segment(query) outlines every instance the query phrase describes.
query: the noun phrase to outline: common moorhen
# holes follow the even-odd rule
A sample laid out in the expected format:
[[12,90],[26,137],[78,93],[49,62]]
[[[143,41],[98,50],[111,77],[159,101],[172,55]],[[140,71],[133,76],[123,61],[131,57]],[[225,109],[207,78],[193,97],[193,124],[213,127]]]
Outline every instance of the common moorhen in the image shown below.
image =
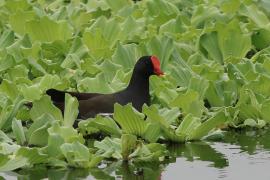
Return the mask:
[[54,104],[64,112],[64,103],[65,93],[68,93],[73,96],[77,98],[79,103],[79,117],[77,118],[86,119],[92,117],[100,113],[113,113],[115,102],[125,106],[128,102],[133,104],[131,105],[139,111],[141,111],[144,103],[149,105],[150,101],[149,86],[149,77],[152,75],[163,75],[163,72],[161,71],[159,59],[155,56],[143,56],[136,62],[129,85],[124,89],[118,92],[110,94],[88,93],[79,93],[75,92],[61,91],[53,89],[49,89],[46,93],[50,96]]

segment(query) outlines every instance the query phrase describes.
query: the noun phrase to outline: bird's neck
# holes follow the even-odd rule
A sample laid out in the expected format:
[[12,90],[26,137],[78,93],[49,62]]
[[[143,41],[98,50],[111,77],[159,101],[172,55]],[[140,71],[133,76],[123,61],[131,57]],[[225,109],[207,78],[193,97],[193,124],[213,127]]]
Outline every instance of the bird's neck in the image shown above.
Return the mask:
[[129,84],[126,89],[120,92],[121,96],[119,100],[120,104],[126,104],[131,102],[134,108],[141,112],[142,108],[142,107],[144,103],[148,105],[149,105],[150,101],[149,84],[149,76],[145,76],[139,73],[134,73],[133,71],[133,74],[129,83]]
[[142,94],[143,95],[148,95],[149,93],[149,76],[141,75],[143,74],[135,73],[133,72],[131,79],[127,88],[126,89],[130,91],[132,91],[137,94],[138,93]]

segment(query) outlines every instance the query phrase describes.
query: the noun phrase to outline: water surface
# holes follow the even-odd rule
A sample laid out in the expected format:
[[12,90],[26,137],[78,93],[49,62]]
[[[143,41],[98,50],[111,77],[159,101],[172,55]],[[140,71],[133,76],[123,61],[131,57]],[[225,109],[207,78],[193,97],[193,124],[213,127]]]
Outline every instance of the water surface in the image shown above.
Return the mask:
[[141,163],[133,165],[120,162],[111,162],[104,164],[97,168],[89,170],[83,169],[71,169],[67,170],[61,169],[47,169],[44,167],[38,167],[34,169],[22,170],[14,172],[0,173],[0,176],[6,179],[34,179],[32,180],[48,178],[52,180],[67,179],[122,179],[129,180],[156,179],[175,180],[184,179],[191,180],[195,179],[210,180],[215,180],[219,179],[224,180],[270,180],[270,130],[250,131],[246,131],[229,132],[225,133],[221,141],[217,142],[192,142],[184,144],[171,144],[167,146],[171,156],[164,164],[150,163]]

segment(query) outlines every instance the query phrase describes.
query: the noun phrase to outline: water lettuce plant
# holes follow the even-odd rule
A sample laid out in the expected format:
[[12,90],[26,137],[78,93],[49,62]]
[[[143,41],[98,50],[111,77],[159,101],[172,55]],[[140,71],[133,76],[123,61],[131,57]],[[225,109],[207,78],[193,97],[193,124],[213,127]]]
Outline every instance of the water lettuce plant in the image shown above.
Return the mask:
[[[7,171],[39,165],[58,167],[71,167],[90,168],[97,167],[103,160],[114,159],[138,163],[153,161],[162,163],[168,154],[164,142],[182,142],[199,140],[220,128],[238,128],[247,127],[262,128],[269,124],[270,92],[270,58],[269,3],[264,0],[215,0],[211,1],[195,0],[147,0],[134,2],[130,0],[89,0],[57,1],[3,0],[0,3],[0,157],[0,171]],[[125,106],[115,105],[115,111],[112,117],[99,116],[82,121],[78,120],[78,100],[70,95],[65,95],[65,110],[64,114],[52,104],[50,97],[43,93],[48,89],[53,88],[71,91],[109,93],[123,89],[128,83],[134,63],[140,56],[149,54],[158,56],[161,61],[161,65],[166,74],[163,78],[150,77],[150,91],[153,105],[143,107],[142,113],[138,112],[129,104]],[[26,106],[27,102],[34,102],[31,110]],[[78,128],[74,128],[73,123],[79,121]]]

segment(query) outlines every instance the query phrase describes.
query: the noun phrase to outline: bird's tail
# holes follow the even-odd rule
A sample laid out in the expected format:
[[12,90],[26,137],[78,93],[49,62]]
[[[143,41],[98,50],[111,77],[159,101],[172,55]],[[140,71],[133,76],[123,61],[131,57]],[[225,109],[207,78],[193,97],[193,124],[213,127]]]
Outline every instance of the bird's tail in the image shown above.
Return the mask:
[[65,91],[61,91],[54,89],[50,89],[46,91],[46,94],[50,96],[52,101],[55,102],[64,102],[65,100],[65,93],[66,93]]

